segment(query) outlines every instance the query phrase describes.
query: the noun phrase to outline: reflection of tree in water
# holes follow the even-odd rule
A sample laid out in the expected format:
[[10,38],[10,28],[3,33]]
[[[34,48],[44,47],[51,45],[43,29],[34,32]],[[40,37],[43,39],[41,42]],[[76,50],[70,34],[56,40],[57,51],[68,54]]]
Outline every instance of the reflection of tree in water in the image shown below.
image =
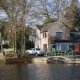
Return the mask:
[[15,65],[17,66],[17,70],[16,68],[17,72],[16,70],[17,74],[16,72],[17,76],[17,80],[23,80],[23,76],[24,78],[23,74],[22,65],[20,64]]
[[[27,67],[27,65],[24,64],[18,64],[16,65],[16,80],[31,80],[29,79],[30,76],[29,76],[29,72]],[[29,76],[29,77],[28,76]]]

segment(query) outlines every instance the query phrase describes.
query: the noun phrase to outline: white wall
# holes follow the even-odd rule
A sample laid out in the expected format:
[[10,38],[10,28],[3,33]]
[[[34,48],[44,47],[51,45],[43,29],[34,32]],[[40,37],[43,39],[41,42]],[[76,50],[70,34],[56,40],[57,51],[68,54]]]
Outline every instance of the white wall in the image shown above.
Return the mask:
[[41,48],[43,51],[43,45],[46,44],[47,44],[47,50],[49,48],[48,43],[49,45],[48,40],[48,32],[46,32],[46,38],[43,38],[43,33],[41,33]]
[[34,25],[33,26],[34,31],[35,29],[36,37],[34,37],[34,40],[35,48],[40,48],[41,44],[41,37],[40,30],[36,27],[38,26]]

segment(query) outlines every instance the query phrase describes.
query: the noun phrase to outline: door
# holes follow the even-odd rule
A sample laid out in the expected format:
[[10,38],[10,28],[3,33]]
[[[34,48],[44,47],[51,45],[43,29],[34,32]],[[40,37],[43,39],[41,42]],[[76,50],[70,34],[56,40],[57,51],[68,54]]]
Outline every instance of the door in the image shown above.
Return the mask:
[[47,51],[47,44],[43,44],[43,49],[46,53]]

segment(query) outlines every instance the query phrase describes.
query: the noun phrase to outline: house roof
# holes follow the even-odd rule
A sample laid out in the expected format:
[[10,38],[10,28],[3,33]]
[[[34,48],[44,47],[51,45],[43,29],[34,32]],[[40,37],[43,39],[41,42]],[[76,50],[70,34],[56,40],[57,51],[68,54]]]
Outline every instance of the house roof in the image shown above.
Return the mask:
[[40,32],[43,27],[43,25],[36,25],[39,30],[40,30]]
[[49,28],[53,26],[53,24],[56,28],[57,25],[66,26],[64,27],[68,28],[66,24],[65,24],[59,20],[45,25],[44,25],[41,31],[42,32],[47,32]]
[[80,31],[78,32],[71,32],[72,34],[79,35],[80,37]]
[[55,23],[53,21],[52,23],[46,24],[44,25],[41,31],[42,32],[47,32],[50,27],[53,27],[51,26]]
[[75,40],[76,41],[80,41],[80,32],[71,32],[70,35],[71,39]]
[[73,43],[77,42],[75,43],[80,43],[80,41],[70,40],[55,40],[55,43],[58,43],[56,42],[61,43],[66,43],[69,42],[67,43],[73,42]]

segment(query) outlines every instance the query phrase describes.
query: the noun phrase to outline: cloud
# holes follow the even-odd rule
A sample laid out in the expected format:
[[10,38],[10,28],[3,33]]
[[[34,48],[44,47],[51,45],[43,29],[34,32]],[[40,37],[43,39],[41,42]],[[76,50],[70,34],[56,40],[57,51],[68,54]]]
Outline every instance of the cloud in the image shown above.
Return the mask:
[[0,10],[0,20],[4,20],[8,18],[7,14],[2,10]]

